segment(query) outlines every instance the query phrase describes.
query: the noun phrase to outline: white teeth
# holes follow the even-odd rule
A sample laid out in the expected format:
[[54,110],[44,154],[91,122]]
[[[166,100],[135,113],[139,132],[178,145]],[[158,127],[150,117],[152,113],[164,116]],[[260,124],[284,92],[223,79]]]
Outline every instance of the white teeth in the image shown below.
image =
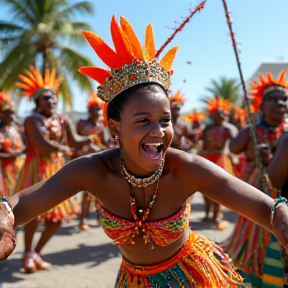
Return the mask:
[[164,143],[145,143],[146,146],[156,146],[157,147],[163,144]]

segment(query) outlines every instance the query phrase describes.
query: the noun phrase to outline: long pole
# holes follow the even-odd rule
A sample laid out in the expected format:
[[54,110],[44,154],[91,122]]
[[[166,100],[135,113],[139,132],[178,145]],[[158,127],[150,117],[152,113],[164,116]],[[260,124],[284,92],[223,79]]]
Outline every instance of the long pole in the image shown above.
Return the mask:
[[228,11],[226,0],[222,0],[228,25],[233,48],[236,59],[238,70],[243,91],[245,104],[250,124],[250,129],[253,142],[254,145],[255,161],[257,168],[261,171],[262,175],[262,187],[261,187],[263,191],[267,194],[269,194],[269,188],[270,186],[267,180],[267,176],[264,169],[262,162],[260,158],[258,146],[258,142],[256,134],[256,129],[252,117],[248,95],[245,83],[241,66],[241,64],[237,47],[237,43],[235,39],[235,37],[232,26],[232,22],[230,17],[230,13]]

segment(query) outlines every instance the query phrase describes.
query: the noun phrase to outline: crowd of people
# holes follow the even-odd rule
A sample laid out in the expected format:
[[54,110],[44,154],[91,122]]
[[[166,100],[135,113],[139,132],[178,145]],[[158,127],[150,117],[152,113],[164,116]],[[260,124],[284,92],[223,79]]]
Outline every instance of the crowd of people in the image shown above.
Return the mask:
[[[0,260],[6,259],[15,247],[15,226],[24,225],[25,250],[23,254],[23,267],[25,272],[32,273],[39,269],[50,270],[50,264],[43,259],[40,252],[61,226],[61,222],[75,217],[79,204],[75,196],[78,192],[82,193],[79,228],[83,230],[88,230],[87,215],[92,200],[97,208],[97,220],[107,234],[119,247],[123,259],[114,287],[204,287],[283,287],[288,281],[288,210],[286,197],[288,192],[288,123],[287,116],[288,82],[284,71],[275,80],[269,72],[267,78],[262,75],[251,87],[251,109],[254,118],[249,124],[246,111],[218,95],[206,101],[206,111],[195,111],[181,119],[181,108],[185,100],[180,91],[170,94],[171,67],[178,47],[171,48],[159,62],[156,56],[152,26],[147,26],[145,48],[142,47],[130,23],[122,16],[118,25],[114,15],[111,22],[111,31],[115,52],[94,32],[83,31],[84,36],[99,57],[110,68],[106,70],[99,67],[80,67],[79,72],[97,81],[100,85],[95,93],[91,93],[87,103],[88,118],[79,120],[74,126],[67,116],[56,114],[57,100],[61,78],[55,69],[46,69],[44,78],[33,65],[20,74],[17,85],[25,96],[30,97],[35,103],[35,108],[21,126],[16,119],[15,107],[8,94],[0,92],[0,157],[1,161],[0,188],[2,199],[0,203]],[[198,191],[203,194],[205,203],[205,221],[213,222],[218,229],[223,230],[228,224],[221,214],[221,204],[236,212],[239,216],[231,237],[222,243],[217,243],[190,230],[189,223],[191,196]],[[45,227],[37,244],[33,244],[33,237],[40,222]]]

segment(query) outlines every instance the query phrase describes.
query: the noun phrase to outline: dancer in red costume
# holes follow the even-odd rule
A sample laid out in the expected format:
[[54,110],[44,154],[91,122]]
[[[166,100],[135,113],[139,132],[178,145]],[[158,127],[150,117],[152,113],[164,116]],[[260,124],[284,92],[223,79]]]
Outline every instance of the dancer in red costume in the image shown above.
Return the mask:
[[14,119],[15,113],[14,108],[14,104],[11,100],[8,94],[0,92],[0,116],[1,120],[0,127],[0,155],[1,163],[0,172],[2,175],[2,179],[0,195],[1,196],[9,197],[14,190],[14,186],[15,186],[20,167],[18,159],[24,152],[25,147],[20,134],[14,124]]
[[[95,144],[92,146],[84,146],[77,154],[81,156],[96,152],[105,151],[109,146],[109,142],[106,138],[104,134],[104,127],[103,122],[99,120],[101,115],[103,106],[105,102],[100,99],[95,93],[91,92],[87,105],[88,113],[89,114],[88,119],[80,119],[76,125],[77,133],[80,135],[86,136],[90,135],[93,137]],[[88,191],[83,191],[81,206],[80,225],[80,230],[88,230],[87,218],[86,220],[88,214],[90,205],[93,197]],[[96,215],[97,222],[96,226],[100,225],[98,212],[96,211],[97,217]]]
[[170,100],[171,106],[171,111],[174,134],[174,136],[170,147],[189,152],[193,147],[193,140],[194,136],[193,134],[188,127],[188,125],[184,122],[180,120],[180,111],[182,106],[185,102],[186,100],[181,94],[180,90],[178,90],[175,94],[171,96]]
[[[283,287],[284,282],[283,263],[281,258],[280,247],[274,235],[242,216],[239,216],[235,229],[225,245],[225,249],[229,254],[235,263],[236,267],[242,270],[248,280],[252,282],[253,287],[268,287],[264,285],[271,285],[274,287]],[[259,76],[260,82],[255,81],[251,85],[252,110],[259,113],[261,110],[261,115],[256,124],[256,134],[259,151],[264,169],[269,165],[280,138],[284,130],[284,115],[287,103],[287,97],[286,90],[288,87],[288,82],[284,78],[286,71],[282,71],[278,79],[274,79],[269,72],[266,79],[261,73]],[[250,127],[245,127],[234,139],[230,141],[230,151],[236,154],[245,153],[246,161],[242,170],[241,178],[248,183],[260,189],[265,189],[262,185],[263,175],[263,171],[260,171],[255,160],[255,152],[251,135]],[[277,197],[275,190],[268,191],[268,188],[266,192],[273,198]]]
[[[26,70],[24,75],[19,76],[21,81],[15,84],[23,90],[22,94],[31,98],[35,101],[36,109],[25,120],[24,126],[27,149],[27,156],[23,168],[20,173],[15,189],[16,192],[40,182],[48,179],[62,167],[65,163],[64,155],[70,156],[73,152],[68,145],[78,148],[91,143],[91,140],[86,137],[82,140],[77,140],[67,118],[61,115],[56,115],[57,96],[61,78],[56,78],[56,70],[52,69],[51,73],[47,68],[43,79],[38,70],[30,65],[30,71]],[[40,253],[45,245],[57,231],[64,219],[68,219],[72,213],[74,208],[74,202],[71,198],[54,207],[50,207],[49,211],[41,211],[45,213],[31,221],[24,226],[25,246],[25,251],[23,261],[23,267],[26,272],[31,273],[38,269],[50,269],[50,264],[43,260]],[[45,222],[45,228],[36,246],[33,246],[33,238],[40,220]],[[58,193],[62,192],[58,189]]]
[[[227,148],[227,142],[235,136],[235,127],[230,128],[232,124],[225,122],[226,115],[229,115],[232,105],[229,101],[219,98],[216,95],[214,98],[207,100],[207,111],[212,119],[213,119],[213,123],[206,126],[203,131],[201,137],[202,142],[203,140],[203,146],[200,155],[224,169],[231,174],[234,175],[233,166]],[[222,230],[226,229],[228,223],[224,220],[220,214],[220,205],[217,203],[206,197],[204,197],[205,203],[205,219],[206,221],[210,219],[209,216],[211,208],[213,214],[212,219],[217,225],[218,229]]]

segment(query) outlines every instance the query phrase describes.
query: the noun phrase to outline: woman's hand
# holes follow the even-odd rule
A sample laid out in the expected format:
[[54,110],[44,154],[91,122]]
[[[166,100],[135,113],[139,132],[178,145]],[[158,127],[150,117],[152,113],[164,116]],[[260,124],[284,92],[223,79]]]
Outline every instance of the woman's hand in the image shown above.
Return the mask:
[[288,252],[288,207],[286,204],[282,203],[280,204],[279,204],[275,211],[273,219],[273,228],[275,235],[280,243],[283,247],[287,254]]
[[8,211],[7,206],[6,208],[6,203],[0,202],[0,261],[5,259],[12,253],[15,248],[16,244],[16,236],[14,228],[14,215],[12,211]]

